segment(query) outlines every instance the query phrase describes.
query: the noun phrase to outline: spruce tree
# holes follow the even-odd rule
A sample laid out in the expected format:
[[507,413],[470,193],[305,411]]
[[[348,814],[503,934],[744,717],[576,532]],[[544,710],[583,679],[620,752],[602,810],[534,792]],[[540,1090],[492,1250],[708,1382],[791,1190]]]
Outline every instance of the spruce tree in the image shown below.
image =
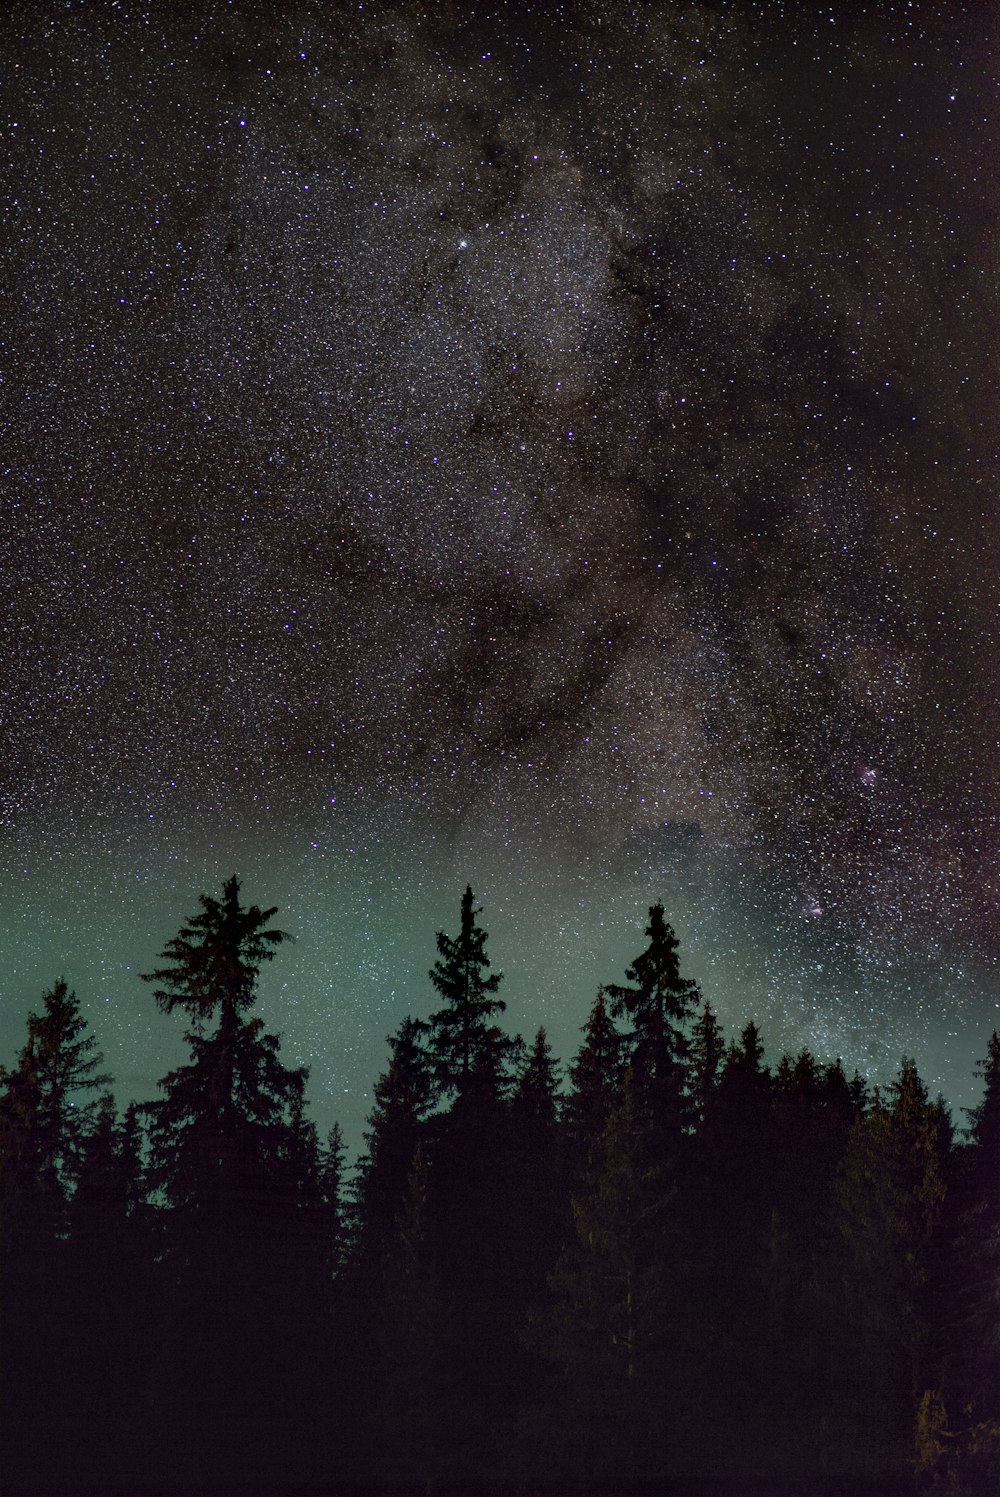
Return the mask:
[[157,984],[153,994],[159,1007],[168,1014],[180,1006],[196,1023],[206,1022],[219,1015],[220,1025],[230,1025],[235,1017],[253,1006],[261,965],[273,959],[275,947],[289,938],[285,932],[266,926],[278,907],[261,910],[257,905],[242,906],[239,899],[240,883],[235,874],[224,882],[222,900],[203,894],[199,895],[200,910],[167,944],[160,956],[167,965],[143,976],[144,981]]
[[306,1070],[288,1070],[279,1059],[280,1040],[266,1033],[262,1019],[243,1017],[255,1002],[260,968],[285,938],[284,932],[266,927],[275,910],[240,904],[238,879],[234,876],[224,883],[222,900],[200,894],[201,909],[160,953],[166,965],[142,977],[154,985],[156,1004],[168,1013],[180,1008],[194,1021],[186,1037],[192,1061],[174,1070],[160,1084],[165,1098],[147,1106],[152,1147],[151,1178],[153,1189],[197,1231],[213,1231],[213,1223],[233,1222],[237,1213],[259,1220],[275,1189],[286,1189],[296,1161]]
[[[320,1277],[310,1224],[316,1218],[319,1187],[315,1129],[304,1117],[305,1068],[288,1069],[279,1058],[280,1040],[250,1015],[260,970],[285,935],[267,925],[275,910],[242,905],[235,876],[224,883],[222,899],[199,895],[200,910],[160,953],[165,965],[146,975],[159,1006],[169,1013],[179,1008],[194,1022],[185,1037],[192,1057],[161,1080],[162,1099],[148,1105],[151,1191],[161,1206],[160,1274],[167,1318],[163,1333],[163,1390],[178,1437],[164,1457],[175,1480],[189,1481],[197,1470],[219,1480],[243,1480],[254,1462],[278,1459],[289,1412],[304,1393],[300,1369],[279,1328],[301,1312],[292,1290],[296,1281],[315,1286]],[[275,1394],[261,1410],[241,1398],[242,1365],[270,1365],[275,1375]]]
[[557,1117],[558,1070],[544,1027],[539,1027],[514,1093],[514,1109],[517,1116],[526,1124],[545,1132],[554,1131]]
[[654,1126],[676,1131],[682,1127],[687,1117],[686,1095],[689,1042],[687,1027],[701,997],[696,983],[680,975],[677,937],[666,919],[661,901],[649,908],[648,945],[626,971],[627,985],[609,984],[606,989],[613,1017],[626,1017],[633,1027],[626,1041],[628,1058],[640,1095],[652,1105]]
[[155,1389],[138,1327],[151,1324],[151,1247],[142,1175],[141,1134],[135,1105],[120,1118],[110,1093],[101,1096],[81,1148],[75,1190],[69,1205],[68,1265],[75,1307],[73,1334],[63,1350],[62,1363],[73,1389],[74,1412],[89,1428],[91,1458],[107,1478],[124,1477],[140,1463],[148,1424],[155,1406]]
[[336,1276],[342,1268],[348,1251],[349,1227],[346,1201],[345,1172],[346,1147],[340,1123],[334,1123],[330,1128],[319,1166],[319,1182],[325,1230],[328,1242],[329,1266],[331,1274]]
[[702,1122],[710,1106],[718,1081],[726,1049],[722,1028],[710,1003],[706,998],[692,1028],[690,1047],[691,1092],[696,1122]]
[[436,1269],[429,1209],[429,1170],[423,1142],[415,1147],[393,1227],[382,1246],[368,1332],[367,1368],[375,1374],[363,1380],[363,1394],[370,1406],[365,1411],[378,1453],[374,1475],[391,1484],[412,1482],[416,1474],[428,1478],[435,1465],[440,1435],[438,1344],[439,1312]]
[[[507,1036],[494,1021],[506,1008],[495,995],[502,977],[492,969],[471,888],[462,897],[459,936],[437,935],[438,959],[429,977],[447,1005],[430,1016],[429,1050],[434,1062],[439,1099],[447,1105],[428,1124],[428,1208],[434,1257],[441,1287],[438,1341],[442,1421],[452,1433],[449,1458],[452,1480],[490,1467],[497,1458],[496,1423],[513,1398],[514,1346],[520,1326],[511,1310],[513,1264],[508,1249],[515,1168],[510,1097],[523,1044]],[[484,1344],[493,1347],[488,1359],[481,1354]]]
[[532,1306],[545,1295],[546,1279],[572,1230],[565,1154],[558,1114],[558,1070],[544,1028],[538,1029],[511,1101],[511,1207],[507,1237],[511,1269],[512,1312],[523,1324]]
[[390,1235],[394,1232],[416,1150],[425,1136],[425,1121],[435,1102],[437,1094],[432,1059],[427,1049],[428,1024],[408,1016],[388,1039],[391,1057],[386,1071],[378,1077],[373,1087],[374,1105],[368,1117],[364,1140],[366,1148],[358,1164],[353,1190],[357,1247],[362,1257],[377,1259]]
[[631,1074],[627,1074],[572,1200],[575,1234],[550,1275],[548,1305],[533,1318],[532,1342],[561,1371],[548,1421],[556,1436],[549,1456],[561,1481],[614,1481],[625,1469],[641,1481],[657,1470],[656,1444],[663,1436],[663,1401],[657,1396],[664,1310],[663,1218],[667,1205],[647,1167],[648,1122]]
[[838,1223],[847,1265],[842,1327],[848,1339],[840,1354],[851,1361],[841,1374],[842,1418],[855,1429],[859,1462],[855,1475],[872,1481],[901,1472],[912,1453],[915,1422],[923,1393],[938,1382],[932,1339],[935,1317],[935,1282],[940,1270],[940,1225],[946,1194],[951,1144],[951,1124],[941,1103],[931,1103],[913,1061],[904,1058],[898,1077],[854,1125],[839,1175],[837,1191]]
[[61,977],[43,997],[41,1011],[29,1013],[27,1038],[13,1070],[0,1069],[0,1310],[4,1356],[0,1360],[0,1400],[2,1407],[0,1463],[9,1482],[64,1486],[77,1474],[58,1432],[74,1402],[74,1385],[81,1373],[76,1360],[84,1344],[70,1332],[85,1305],[73,1273],[72,1244],[67,1241],[70,1200],[83,1167],[86,1143],[101,1103],[92,1095],[111,1079],[97,1071],[103,1061],[75,995]]
[[1000,1188],[1000,1033],[994,1031],[988,1043],[986,1059],[977,1068],[976,1074],[985,1082],[985,1093],[979,1104],[966,1112],[970,1122],[967,1131],[973,1152],[970,1159],[970,1174],[977,1192],[993,1205],[998,1205],[997,1192]]
[[960,1204],[952,1237],[947,1300],[947,1374],[944,1385],[948,1411],[956,1425],[935,1474],[943,1480],[941,1467],[956,1466],[956,1482],[974,1491],[994,1491],[1000,1478],[1000,1033],[991,1034],[985,1059],[975,1072],[984,1082],[984,1095],[976,1107],[968,1110],[967,1145],[962,1149],[957,1192]]
[[505,1010],[506,1004],[495,996],[503,976],[490,970],[491,964],[486,952],[487,932],[477,924],[477,916],[483,912],[475,906],[471,887],[467,887],[461,902],[460,929],[456,938],[439,931],[436,938],[439,956],[429,975],[432,983],[447,1005],[430,1016],[430,1047],[437,1066],[439,1082],[444,1092],[464,1092],[482,1052],[488,1049],[496,1034],[490,1020]]
[[582,1167],[597,1141],[602,1135],[611,1111],[618,1097],[623,1071],[623,1039],[607,1010],[604,988],[600,988],[583,1030],[584,1040],[569,1068],[570,1089],[563,1103],[562,1115],[567,1128],[571,1153]]
[[61,1226],[61,1212],[79,1165],[81,1146],[99,1102],[90,1095],[110,1082],[108,1074],[97,1074],[102,1058],[75,996],[63,977],[43,996],[41,1013],[29,1013],[27,1039],[13,1071],[0,1070],[0,1175],[5,1193],[24,1197],[20,1215],[38,1210],[49,1215],[53,1232]]

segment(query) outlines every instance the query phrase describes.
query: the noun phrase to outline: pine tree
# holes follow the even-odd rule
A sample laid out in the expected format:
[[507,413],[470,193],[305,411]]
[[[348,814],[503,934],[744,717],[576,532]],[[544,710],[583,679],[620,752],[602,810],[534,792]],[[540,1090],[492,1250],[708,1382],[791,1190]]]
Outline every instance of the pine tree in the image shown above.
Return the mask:
[[408,1016],[388,1039],[391,1054],[387,1070],[374,1082],[374,1103],[364,1137],[366,1151],[358,1163],[354,1189],[357,1246],[361,1255],[377,1260],[395,1227],[416,1150],[425,1135],[425,1122],[437,1097],[432,1061],[426,1043],[429,1027],[425,1022]]
[[565,1155],[558,1113],[558,1070],[544,1028],[539,1028],[513,1095],[511,1106],[511,1204],[507,1249],[511,1266],[512,1311],[523,1324],[531,1306],[545,1295],[546,1279],[572,1230]]
[[838,1181],[839,1228],[846,1253],[845,1297],[843,1327],[848,1339],[840,1357],[846,1361],[840,1393],[846,1405],[842,1415],[855,1430],[862,1467],[857,1474],[873,1480],[902,1469],[911,1456],[917,1410],[924,1390],[937,1385],[930,1345],[934,1319],[934,1288],[939,1266],[941,1216],[945,1198],[951,1140],[950,1122],[941,1103],[931,1103],[913,1062],[905,1059],[886,1099],[877,1095],[872,1108],[854,1124]]
[[946,1443],[944,1454],[958,1467],[958,1482],[975,1491],[995,1490],[1000,1476],[1000,1033],[994,1032],[989,1040],[986,1058],[975,1073],[985,1082],[984,1095],[977,1106],[968,1110],[967,1145],[962,1149],[956,1193],[959,1203],[951,1244],[946,1305],[947,1332],[946,1391],[948,1409],[960,1419],[960,1428]]
[[320,1162],[319,1181],[325,1232],[327,1236],[330,1271],[335,1277],[343,1267],[348,1252],[349,1228],[346,1199],[345,1170],[346,1146],[340,1124],[334,1122],[328,1133],[326,1147]]
[[608,984],[607,989],[612,1016],[629,1018],[633,1029],[627,1040],[628,1057],[639,1092],[651,1102],[655,1123],[677,1130],[684,1124],[686,1114],[685,1097],[689,1043],[686,1028],[701,996],[696,982],[680,977],[677,936],[665,919],[663,905],[659,902],[649,908],[649,923],[645,930],[650,943],[626,971],[628,985]]
[[491,963],[486,953],[487,934],[476,922],[481,910],[475,906],[471,887],[467,887],[462,899],[459,935],[453,938],[440,931],[436,938],[439,957],[429,975],[436,990],[446,1002],[446,1006],[430,1016],[431,1048],[438,1070],[439,1082],[444,1092],[455,1090],[460,1094],[466,1089],[477,1061],[495,1038],[490,1020],[507,1008],[503,1001],[494,997],[503,974],[490,972]]
[[13,1071],[0,1070],[0,1174],[6,1199],[16,1195],[22,1219],[38,1211],[49,1216],[50,1230],[60,1230],[63,1204],[73,1186],[83,1140],[99,1102],[86,1096],[109,1084],[109,1075],[95,1074],[103,1061],[77,1000],[62,977],[42,998],[43,1012],[28,1014],[28,1037]]
[[[241,905],[237,878],[225,882],[221,900],[199,895],[201,910],[161,952],[165,965],[145,977],[155,988],[156,1003],[168,1012],[181,1008],[194,1022],[186,1037],[192,1058],[161,1081],[162,1098],[143,1109],[149,1121],[149,1182],[154,1199],[163,1205],[160,1256],[165,1304],[172,1305],[164,1331],[164,1396],[177,1432],[175,1478],[187,1481],[198,1467],[218,1479],[237,1480],[252,1462],[276,1457],[282,1442],[274,1432],[303,1389],[300,1368],[288,1360],[294,1349],[279,1336],[282,1323],[300,1312],[292,1290],[297,1281],[315,1286],[320,1279],[312,1227],[318,1211],[319,1173],[315,1129],[304,1117],[305,1068],[288,1069],[279,1058],[280,1043],[249,1010],[255,1001],[259,970],[285,936],[266,925],[275,910]],[[277,1387],[265,1414],[239,1395],[243,1364],[272,1365]],[[217,1424],[227,1433],[225,1442],[214,1433]]]
[[265,928],[278,907],[261,910],[257,905],[242,907],[239,898],[240,883],[235,874],[224,882],[222,900],[199,894],[200,911],[167,944],[160,956],[167,965],[143,976],[144,981],[158,984],[153,993],[158,1005],[165,1013],[180,1007],[198,1024],[211,1020],[218,1012],[221,1026],[228,1026],[255,1002],[257,981],[262,964],[273,959],[275,947],[288,939],[287,932]]
[[646,1142],[649,1124],[628,1073],[573,1201],[575,1234],[550,1276],[548,1306],[535,1316],[531,1340],[562,1371],[555,1406],[549,1417],[555,1431],[557,1474],[562,1480],[614,1480],[626,1468],[638,1479],[649,1475],[655,1424],[662,1424],[662,1406],[655,1395],[663,1320],[663,1268],[660,1249],[666,1201],[648,1171]]
[[540,1027],[537,1032],[526,1063],[518,1081],[514,1097],[515,1114],[526,1124],[547,1132],[555,1130],[557,1113],[558,1071],[544,1027]]
[[0,1071],[0,1312],[2,1316],[3,1357],[0,1361],[0,1400],[2,1408],[0,1465],[11,1483],[66,1485],[74,1474],[57,1432],[73,1405],[75,1367],[72,1359],[79,1346],[67,1333],[81,1309],[68,1241],[69,1203],[83,1164],[85,1144],[100,1104],[92,1095],[111,1079],[97,1072],[102,1060],[74,993],[61,978],[43,997],[41,1012],[29,1014],[27,1039],[14,1069]]
[[623,1039],[607,1011],[604,989],[600,989],[583,1030],[584,1040],[575,1058],[569,1065],[570,1090],[564,1101],[562,1112],[568,1131],[571,1153],[583,1165],[605,1128],[611,1111],[618,1097],[623,1071]]
[[73,1333],[62,1350],[63,1372],[73,1390],[74,1414],[89,1427],[91,1458],[107,1477],[137,1468],[152,1411],[154,1390],[136,1327],[151,1323],[151,1249],[142,1177],[141,1136],[135,1105],[120,1118],[110,1093],[102,1094],[81,1146],[76,1187],[69,1206],[69,1236],[67,1258],[74,1305]]
[[691,1085],[692,1100],[697,1121],[703,1121],[708,1110],[718,1081],[726,1049],[722,1028],[710,1003],[706,998],[693,1027],[690,1045]]
[[439,1436],[439,1385],[436,1329],[438,1324],[437,1283],[429,1209],[429,1171],[423,1143],[418,1143],[413,1155],[393,1228],[383,1243],[366,1363],[374,1367],[375,1376],[365,1378],[364,1396],[372,1402],[367,1415],[372,1421],[378,1456],[377,1471],[382,1480],[395,1484],[412,1480],[415,1474],[433,1471]]
[[966,1110],[969,1121],[967,1132],[973,1149],[971,1174],[977,1191],[1000,1207],[997,1196],[1000,1185],[1000,1033],[994,1031],[989,1040],[986,1059],[977,1069],[976,1073],[985,1083],[985,1094],[977,1107]]

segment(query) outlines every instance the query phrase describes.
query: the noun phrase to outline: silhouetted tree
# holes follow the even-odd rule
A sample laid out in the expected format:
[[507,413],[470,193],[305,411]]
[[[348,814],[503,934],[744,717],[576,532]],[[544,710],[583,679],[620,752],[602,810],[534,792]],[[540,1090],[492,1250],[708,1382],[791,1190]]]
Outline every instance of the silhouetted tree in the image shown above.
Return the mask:
[[62,1367],[75,1389],[73,1404],[76,1417],[88,1431],[90,1458],[110,1478],[124,1479],[140,1464],[149,1421],[155,1418],[155,1387],[138,1328],[151,1325],[151,1241],[143,1181],[141,1129],[134,1104],[120,1117],[110,1093],[100,1097],[90,1126],[81,1143],[75,1190],[69,1205],[68,1274],[73,1306],[73,1332],[62,1349]]
[[375,1452],[374,1473],[388,1483],[412,1482],[416,1476],[427,1480],[436,1467],[441,1430],[438,1336],[440,1317],[432,1230],[429,1213],[429,1171],[423,1143],[416,1145],[393,1229],[383,1242],[368,1332],[369,1346],[363,1389]]
[[539,1028],[516,1086],[511,1105],[511,1195],[507,1252],[511,1261],[512,1312],[526,1319],[529,1307],[545,1296],[547,1278],[572,1231],[563,1133],[559,1126],[559,1073],[544,1028]]
[[567,1127],[571,1152],[580,1167],[584,1165],[597,1140],[602,1136],[612,1109],[618,1097],[623,1071],[623,1046],[622,1037],[607,1011],[604,989],[600,989],[583,1030],[584,1040],[575,1058],[569,1065],[570,1090],[563,1103],[563,1117]]
[[[742,1219],[755,1235],[744,1249],[755,1267],[758,1289],[756,1317],[744,1355],[756,1411],[756,1447],[751,1455],[759,1470],[778,1482],[794,1481],[799,1471],[822,1472],[829,1426],[828,1383],[834,1375],[830,1329],[842,1312],[831,1286],[841,1274],[842,1246],[838,1233],[835,1182],[856,1113],[848,1082],[840,1063],[824,1067],[805,1049],[796,1057],[783,1056],[771,1085],[758,1092],[758,1105],[764,1109],[764,1128],[758,1131],[756,1166],[764,1184],[756,1209]],[[754,1043],[756,1073],[762,1070],[758,1044]],[[744,1155],[744,1168],[754,1163]]]
[[606,990],[612,1015],[626,1017],[633,1027],[626,1040],[626,1052],[639,1094],[650,1103],[654,1126],[661,1135],[659,1147],[669,1146],[669,1134],[678,1131],[686,1122],[688,1110],[686,1096],[689,1041],[686,1029],[701,997],[696,982],[680,976],[677,938],[665,918],[662,902],[649,908],[648,945],[626,971],[628,985],[608,984]]
[[874,1481],[905,1464],[912,1454],[915,1424],[922,1394],[936,1382],[930,1358],[934,1287],[951,1138],[950,1119],[940,1103],[931,1103],[913,1062],[905,1059],[885,1101],[878,1094],[873,1105],[853,1126],[838,1183],[838,1222],[846,1255],[844,1331],[848,1334],[849,1373],[835,1393],[843,1400],[841,1414],[855,1430],[860,1468],[855,1474]]
[[27,1040],[13,1072],[0,1069],[0,1140],[4,1190],[25,1196],[17,1208],[18,1219],[25,1220],[28,1212],[47,1214],[51,1232],[62,1229],[62,1209],[78,1168],[81,1146],[99,1102],[87,1095],[109,1084],[110,1076],[96,1073],[102,1061],[76,998],[62,977],[42,998],[42,1012],[29,1014]]
[[546,1308],[535,1315],[532,1342],[559,1367],[561,1375],[548,1421],[555,1438],[548,1452],[558,1479],[612,1481],[625,1470],[640,1480],[650,1474],[654,1425],[665,1412],[655,1394],[663,1320],[663,1265],[660,1247],[667,1201],[647,1171],[647,1120],[631,1074],[627,1075],[573,1200],[575,1234],[549,1278],[550,1299]]
[[143,981],[158,984],[153,993],[158,1005],[165,1013],[180,1007],[198,1023],[219,1016],[220,1025],[253,1006],[256,996],[256,985],[262,964],[273,959],[275,947],[289,938],[286,933],[266,926],[278,907],[262,910],[257,905],[242,906],[239,898],[240,882],[235,875],[224,882],[222,900],[203,894],[199,895],[200,910],[168,943],[160,955],[167,965],[143,976]]
[[80,1307],[75,1298],[68,1242],[68,1205],[83,1163],[85,1145],[101,1103],[92,1095],[111,1079],[97,1072],[102,1060],[74,994],[61,977],[43,997],[41,1011],[29,1013],[27,1038],[13,1070],[0,1070],[0,1307],[3,1353],[0,1363],[0,1394],[4,1408],[2,1465],[9,1480],[66,1482],[74,1470],[66,1449],[65,1424],[72,1408],[74,1344],[67,1333]]
[[486,953],[487,932],[476,924],[481,910],[475,906],[471,887],[467,887],[462,899],[459,935],[453,938],[440,931],[436,936],[439,958],[429,974],[435,988],[447,1005],[430,1016],[430,1048],[437,1064],[439,1081],[444,1092],[464,1091],[478,1059],[491,1042],[492,1017],[505,1011],[506,1004],[495,996],[503,974],[490,972],[491,963]]
[[963,1491],[994,1492],[1000,1479],[1000,1033],[991,1034],[986,1058],[976,1071],[985,1083],[983,1099],[968,1111],[967,1144],[960,1152],[955,1193],[957,1208],[951,1238],[945,1314],[946,1328],[945,1374],[940,1387],[945,1399],[932,1405],[934,1439],[925,1444],[925,1467],[943,1487],[949,1479]]
[[[262,1019],[245,1017],[255,1000],[259,970],[285,936],[266,924],[276,911],[241,905],[237,878],[225,882],[221,900],[199,895],[201,909],[163,949],[164,966],[147,975],[160,1008],[185,1010],[195,1024],[185,1037],[193,1058],[161,1081],[162,1099],[148,1105],[150,1155],[149,1179],[154,1198],[164,1204],[160,1276],[174,1306],[164,1343],[166,1395],[181,1436],[173,1451],[185,1460],[178,1477],[199,1469],[232,1478],[279,1455],[283,1442],[273,1432],[294,1405],[291,1389],[303,1389],[292,1351],[278,1333],[283,1317],[297,1314],[293,1293],[297,1280],[314,1289],[322,1277],[315,1231],[319,1185],[315,1131],[303,1114],[306,1071],[283,1066],[278,1038],[265,1032]],[[240,1365],[247,1362],[282,1370],[266,1408],[254,1408],[240,1394]]]
[[326,1146],[319,1164],[319,1182],[324,1211],[325,1228],[327,1235],[330,1272],[336,1276],[343,1266],[348,1247],[348,1229],[345,1177],[346,1147],[340,1123],[334,1123],[329,1131]]
[[361,1255],[377,1260],[387,1239],[395,1230],[415,1152],[424,1137],[424,1123],[437,1098],[432,1059],[427,1048],[428,1024],[408,1016],[388,1039],[391,1054],[387,1070],[377,1078],[373,1089],[374,1103],[364,1136],[366,1151],[358,1162],[354,1191],[358,1245]]
[[703,1121],[717,1085],[726,1049],[722,1028],[712,1007],[706,998],[692,1027],[690,1046],[691,1094],[696,1122]]

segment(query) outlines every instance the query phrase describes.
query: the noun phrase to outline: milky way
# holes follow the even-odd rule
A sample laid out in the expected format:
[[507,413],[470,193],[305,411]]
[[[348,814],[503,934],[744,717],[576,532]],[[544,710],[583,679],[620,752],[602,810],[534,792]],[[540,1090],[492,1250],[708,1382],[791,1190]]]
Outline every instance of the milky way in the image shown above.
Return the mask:
[[316,1116],[358,1126],[389,1028],[428,1005],[434,930],[453,925],[467,880],[481,897],[514,1028],[545,1025],[567,1056],[594,993],[641,948],[645,907],[662,897],[696,976],[731,1030],[755,1016],[772,1051],[801,1044],[887,1077],[905,1050],[959,1102],[998,1016],[995,937],[997,788],[995,131],[986,112],[997,22],[986,5],[319,6],[64,7],[4,22],[4,603],[2,1059],[17,1045],[27,1010],[60,971],[75,983],[125,1095],[148,1096],[180,1041],[138,980],[198,895],[235,869],[298,939],[268,972],[261,1002],[292,1060],[309,1063]]

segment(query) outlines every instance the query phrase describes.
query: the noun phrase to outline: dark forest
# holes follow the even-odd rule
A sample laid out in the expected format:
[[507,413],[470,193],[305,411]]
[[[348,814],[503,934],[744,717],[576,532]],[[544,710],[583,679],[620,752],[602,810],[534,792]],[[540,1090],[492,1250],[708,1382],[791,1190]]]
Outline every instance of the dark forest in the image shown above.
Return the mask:
[[426,1014],[407,1018],[390,1037],[359,1162],[350,1170],[338,1127],[323,1141],[307,1115],[306,1072],[283,1064],[279,1040],[253,1012],[258,974],[285,939],[270,909],[243,905],[235,876],[167,942],[150,974],[151,1000],[185,1026],[190,1058],[161,1080],[157,1099],[119,1111],[76,996],[60,978],[28,1015],[26,1043],[0,1080],[3,1319],[3,1470],[9,1492],[596,1492],[994,1493],[1000,1473],[1000,1035],[979,1062],[983,1098],[959,1126],[905,1058],[887,1088],[807,1051],[770,1061],[755,1023],[728,1037],[685,966],[662,904],[653,904],[632,966],[583,1005],[580,1048],[563,1067],[540,1029],[528,1042],[502,1028],[502,984],[471,889],[465,890],[452,934],[438,933]]

